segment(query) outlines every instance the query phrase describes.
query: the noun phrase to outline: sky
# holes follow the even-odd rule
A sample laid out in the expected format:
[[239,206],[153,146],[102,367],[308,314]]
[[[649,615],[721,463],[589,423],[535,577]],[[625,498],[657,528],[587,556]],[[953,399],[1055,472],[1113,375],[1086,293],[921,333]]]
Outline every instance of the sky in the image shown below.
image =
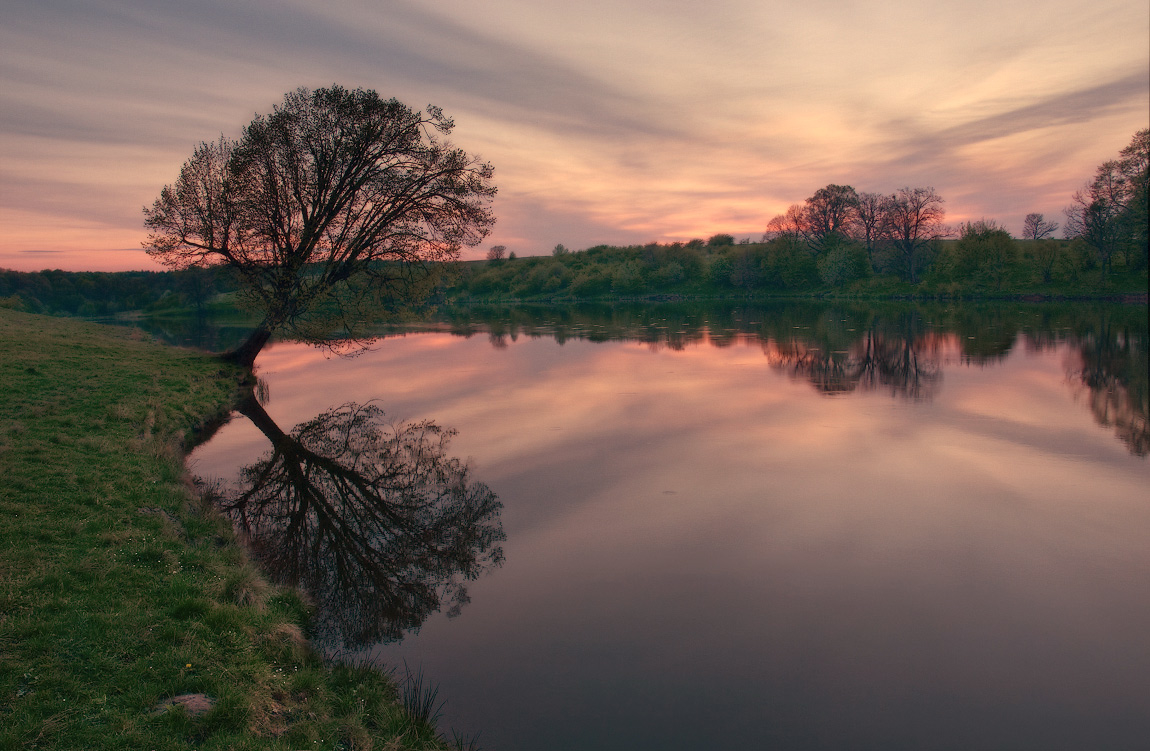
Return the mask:
[[721,233],[758,240],[770,219],[831,182],[885,194],[906,186],[931,186],[944,197],[950,223],[991,217],[1018,234],[1025,214],[1035,210],[1058,222],[1074,191],[1150,122],[1150,8],[1144,0],[804,0],[587,0],[576,4],[549,0],[91,0],[6,0],[0,39],[0,268],[91,270],[159,269],[139,248],[146,236],[142,214],[201,141],[237,136],[254,115],[269,113],[288,91],[332,85],[371,89],[417,108],[435,103],[456,121],[452,142],[495,166],[497,226],[480,247],[464,250],[464,258],[478,258],[497,243],[522,256],[549,253],[557,242],[575,250],[596,245],[679,241]]

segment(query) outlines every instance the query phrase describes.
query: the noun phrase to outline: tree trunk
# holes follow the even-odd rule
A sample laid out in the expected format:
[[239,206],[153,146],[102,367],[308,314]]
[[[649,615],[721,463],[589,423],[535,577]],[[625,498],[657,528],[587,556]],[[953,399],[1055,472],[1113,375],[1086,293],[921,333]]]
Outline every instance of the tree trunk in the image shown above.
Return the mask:
[[917,284],[917,276],[915,266],[915,261],[916,247],[909,243],[905,243],[902,249],[904,257],[906,261],[907,278],[910,283]]
[[251,334],[246,341],[234,350],[225,353],[221,356],[224,360],[246,368],[252,368],[258,354],[271,338],[272,331],[266,322],[262,322]]

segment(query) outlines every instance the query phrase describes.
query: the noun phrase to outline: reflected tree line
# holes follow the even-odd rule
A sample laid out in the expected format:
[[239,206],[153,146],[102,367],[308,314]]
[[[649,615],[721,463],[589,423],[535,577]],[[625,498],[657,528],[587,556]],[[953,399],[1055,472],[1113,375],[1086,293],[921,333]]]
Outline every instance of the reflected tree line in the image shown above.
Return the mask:
[[896,397],[918,400],[932,399],[942,385],[942,366],[952,362],[983,368],[1004,360],[1018,345],[1034,350],[1067,345],[1074,354],[1067,364],[1067,376],[1101,425],[1113,427],[1118,438],[1137,456],[1150,454],[1150,390],[1147,386],[1148,348],[1146,308],[1135,305],[1020,304],[956,305],[835,305],[809,301],[791,301],[739,306],[690,303],[496,307],[478,306],[443,312],[436,325],[459,336],[486,335],[497,349],[521,338],[553,338],[561,344],[569,340],[643,342],[653,349],[679,350],[704,344],[723,348],[738,343],[758,343],[771,365],[829,395],[884,389]]
[[268,575],[279,583],[301,587],[316,603],[311,636],[321,644],[338,648],[354,648],[401,638],[404,633],[417,630],[429,615],[444,608],[451,618],[468,602],[467,583],[503,561],[500,501],[487,486],[471,479],[468,465],[447,453],[453,431],[430,422],[392,423],[376,405],[344,404],[285,431],[273,421],[254,394],[237,407],[268,439],[272,447],[260,460],[242,470],[238,485],[223,489],[219,501]]

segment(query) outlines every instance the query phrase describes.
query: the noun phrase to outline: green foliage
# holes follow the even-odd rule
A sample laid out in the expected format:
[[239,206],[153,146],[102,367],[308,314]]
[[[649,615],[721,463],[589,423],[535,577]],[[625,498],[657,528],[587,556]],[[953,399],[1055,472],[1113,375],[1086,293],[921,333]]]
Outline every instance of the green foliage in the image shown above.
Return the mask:
[[820,279],[827,285],[838,287],[871,275],[870,262],[864,245],[846,239],[836,235],[825,242],[823,251],[816,262]]
[[625,295],[638,294],[644,290],[645,284],[641,266],[636,260],[625,262],[614,270],[611,276],[612,291]]
[[597,268],[579,272],[572,283],[569,290],[573,296],[583,298],[592,298],[605,295],[610,292],[612,280],[610,275],[606,270]]
[[661,288],[671,287],[683,281],[685,277],[685,273],[682,265],[677,262],[673,261],[665,265],[657,267],[651,275],[651,280],[653,284]]
[[946,275],[949,281],[968,279],[978,285],[997,291],[1002,289],[1006,280],[1014,273],[1019,261],[1018,245],[1008,233],[992,221],[981,220],[962,225],[960,240],[948,246],[936,264],[937,275]]
[[[1014,241],[991,220],[967,225],[960,240],[933,241],[914,256],[926,279],[923,284],[884,282],[885,276],[907,278],[906,258],[890,246],[874,248],[873,273],[864,245],[841,235],[828,235],[817,256],[803,238],[784,234],[767,242],[709,246],[702,242],[620,247],[602,245],[556,255],[468,262],[438,269],[435,304],[457,300],[555,300],[647,295],[700,295],[705,296],[827,293],[828,289],[847,295],[929,295],[1080,294],[1145,290],[1146,269],[1118,254],[1112,269],[1104,271],[1094,250],[1085,239]],[[126,272],[118,274],[0,271],[0,309],[75,315],[99,315],[127,311],[143,311],[177,332],[179,316],[200,312],[236,314],[236,280],[225,268],[168,272]],[[221,351],[235,345],[233,331],[225,341],[197,341],[196,345]]]
[[5,309],[20,311],[32,312],[27,304],[19,294],[13,294],[6,297],[0,297],[0,308]]
[[710,283],[716,287],[720,288],[729,288],[732,284],[732,275],[734,268],[730,258],[725,255],[717,255],[712,257],[708,266],[708,274]]
[[762,255],[751,248],[740,247],[731,256],[731,264],[730,283],[736,288],[748,292],[758,287],[763,278],[763,273]]
[[1072,282],[1079,282],[1087,273],[1098,267],[1096,256],[1086,241],[1079,237],[1072,240],[1069,245],[1066,253],[1062,254],[1056,262],[1056,267],[1066,279]]
[[223,268],[197,269],[174,272],[68,272],[56,270],[21,272],[0,269],[0,307],[29,312],[88,317],[109,316],[120,312],[144,310],[183,310],[189,312],[207,309],[217,296],[238,290],[239,280],[231,270]]
[[907,281],[906,257],[892,248],[876,248],[873,270],[864,245],[843,235],[827,235],[822,251],[816,255],[802,238],[784,234],[764,243],[742,243],[712,247],[679,243],[624,247],[599,246],[558,256],[525,258],[504,266],[479,263],[469,265],[457,285],[444,291],[447,299],[533,300],[582,299],[645,295],[718,295],[825,294],[829,291],[870,297],[920,295],[1086,294],[1123,289],[1139,291],[1146,273],[1127,269],[1109,281],[1103,280],[1095,258],[1084,241],[1015,241],[992,220],[965,225],[960,240],[933,240],[917,250],[914,259],[925,279],[921,284]]
[[1119,234],[1128,266],[1135,270],[1145,270],[1150,260],[1150,167],[1150,129],[1144,129],[1136,133],[1130,145],[1120,152],[1119,165],[1124,174],[1128,176],[1128,199],[1119,220]]
[[1042,239],[1029,242],[1023,253],[1023,263],[1037,270],[1043,284],[1051,284],[1054,279],[1054,272],[1059,263],[1059,259],[1063,254],[1063,244],[1056,240],[1050,239]]
[[819,279],[816,259],[802,243],[795,238],[782,236],[766,244],[765,270],[771,287],[778,289],[795,291],[817,286]]
[[1113,263],[1134,271],[1146,270],[1149,250],[1147,242],[1148,188],[1150,181],[1150,129],[1143,129],[1135,134],[1130,144],[1120,152],[1119,159],[1106,161],[1097,168],[1094,178],[1074,194],[1070,205],[1066,210],[1066,237],[1083,240],[1093,251],[1106,278]]
[[538,264],[527,274],[526,281],[521,291],[525,295],[554,293],[568,286],[573,278],[572,272],[560,262]]

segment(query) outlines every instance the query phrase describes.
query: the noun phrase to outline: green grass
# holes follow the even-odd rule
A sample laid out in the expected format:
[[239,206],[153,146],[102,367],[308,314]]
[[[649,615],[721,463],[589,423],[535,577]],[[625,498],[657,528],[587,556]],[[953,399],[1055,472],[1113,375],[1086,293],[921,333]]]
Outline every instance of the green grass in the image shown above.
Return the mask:
[[[269,586],[236,543],[228,524],[192,497],[183,466],[183,448],[196,428],[227,411],[243,375],[202,354],[158,345],[124,330],[0,309],[0,651],[0,749],[289,749],[446,748],[433,727],[404,713],[393,681],[375,670],[325,666],[301,637],[307,610],[297,593]],[[191,716],[181,707],[161,708],[175,696],[206,693],[215,703],[206,714]]]

